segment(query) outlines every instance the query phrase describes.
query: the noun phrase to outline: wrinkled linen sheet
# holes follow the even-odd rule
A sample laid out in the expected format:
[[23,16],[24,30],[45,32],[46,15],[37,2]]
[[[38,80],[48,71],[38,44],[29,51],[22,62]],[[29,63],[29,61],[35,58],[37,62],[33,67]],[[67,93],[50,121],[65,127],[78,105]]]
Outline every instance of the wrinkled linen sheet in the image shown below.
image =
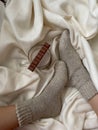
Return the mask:
[[[73,47],[75,48],[88,71],[95,86],[98,91],[98,74],[97,70],[98,66],[98,45],[97,41],[98,37],[97,38],[98,26],[98,4],[96,0],[26,0],[28,1],[20,0],[9,0],[7,4],[3,21],[0,34],[0,106],[5,105],[4,106],[26,100],[35,96],[41,94],[41,92],[52,78],[55,71],[54,69],[54,65],[57,60],[59,60],[59,53],[57,47],[59,43],[59,39],[60,35],[66,28],[70,30],[70,36]],[[69,89],[64,93],[64,97],[62,110],[59,116],[55,118],[44,119],[36,122],[23,128],[20,128],[16,130],[19,130],[63,130],[98,130],[98,119],[96,115],[90,106],[80,94],[77,90],[71,88],[67,88]],[[41,70],[37,69],[35,72],[31,72],[27,69],[30,63],[28,56],[30,48],[34,48],[35,44],[37,46],[45,41],[49,41],[51,45],[52,65],[47,69]],[[1,5],[0,7],[0,13],[1,11]]]

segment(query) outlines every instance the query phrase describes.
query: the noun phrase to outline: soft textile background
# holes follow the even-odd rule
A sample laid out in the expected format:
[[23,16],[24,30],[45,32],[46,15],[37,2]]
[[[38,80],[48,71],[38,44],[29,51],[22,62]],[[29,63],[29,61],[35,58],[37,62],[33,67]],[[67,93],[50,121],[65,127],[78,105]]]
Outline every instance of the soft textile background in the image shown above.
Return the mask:
[[[6,8],[3,23],[1,28],[0,39],[0,105],[6,105],[15,103],[19,101],[23,101],[33,97],[41,93],[42,89],[45,87],[52,77],[54,72],[55,72],[54,67],[55,61],[59,59],[57,45],[58,47],[60,34],[67,28],[70,30],[70,36],[72,44],[78,53],[83,62],[85,66],[88,70],[97,90],[98,90],[98,75],[97,71],[98,65],[97,53],[98,49],[97,37],[98,27],[98,5],[96,0],[36,0],[28,0],[24,2],[24,0],[9,0]],[[61,113],[57,118],[53,119],[53,118],[41,120],[34,123],[19,130],[40,130],[38,129],[45,130],[73,130],[71,129],[78,130],[83,130],[90,129],[88,130],[98,129],[98,119],[96,115],[92,110],[88,103],[83,99],[77,90],[69,88],[64,96],[63,107]],[[32,73],[27,68],[30,63],[28,57],[28,53],[31,48],[42,43],[47,40],[50,40],[51,47],[52,63],[49,69],[41,70],[37,70]]]

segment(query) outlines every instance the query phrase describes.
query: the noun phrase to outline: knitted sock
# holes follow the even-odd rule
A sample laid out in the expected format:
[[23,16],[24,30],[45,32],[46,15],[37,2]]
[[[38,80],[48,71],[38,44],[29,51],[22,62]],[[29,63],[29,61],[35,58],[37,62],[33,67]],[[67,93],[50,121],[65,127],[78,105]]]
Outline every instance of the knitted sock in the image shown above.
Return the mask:
[[55,74],[53,78],[43,92],[39,96],[29,100],[22,103],[17,104],[16,107],[16,112],[18,119],[20,127],[21,126],[22,126],[32,123],[32,122],[40,119],[43,118],[55,117],[56,116],[60,113],[62,105],[62,93],[64,90],[67,80],[67,71],[65,65],[65,63],[60,61],[61,62],[57,62],[55,66]]
[[70,39],[69,31],[67,30],[65,30],[62,34],[60,40],[59,48],[60,54],[60,59],[64,61],[66,64],[68,69],[69,81],[68,85],[74,87],[79,90],[79,91],[86,100],[88,100],[94,96],[97,92],[97,91],[94,86],[90,78],[89,74],[86,69],[83,65],[80,59],[80,58],[74,48],[72,47]]

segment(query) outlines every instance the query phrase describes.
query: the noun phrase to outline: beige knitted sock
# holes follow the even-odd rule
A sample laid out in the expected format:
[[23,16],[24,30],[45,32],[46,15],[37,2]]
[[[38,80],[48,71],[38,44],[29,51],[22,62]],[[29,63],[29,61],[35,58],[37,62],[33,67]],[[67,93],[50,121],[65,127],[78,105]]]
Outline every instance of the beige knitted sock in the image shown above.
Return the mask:
[[1,33],[1,29],[4,17],[5,7],[3,2],[1,0],[0,2],[0,31]]
[[67,30],[65,30],[62,34],[60,40],[59,47],[60,55],[60,59],[64,61],[66,64],[68,69],[69,79],[69,84],[67,85],[74,87],[79,90],[83,97],[87,100],[88,100],[94,96],[97,92],[97,91],[91,80],[90,76],[86,69],[83,65],[80,59],[80,58],[73,47],[72,47],[70,39],[69,31]]
[[16,105],[16,112],[18,119],[20,127],[21,126],[22,126],[32,123],[32,122],[40,119],[43,118],[55,117],[56,116],[60,113],[62,105],[62,92],[64,91],[66,83],[67,83],[67,70],[64,62],[60,61],[56,63],[55,68],[55,73],[53,78],[43,92],[37,97],[29,100],[22,103],[21,102]]

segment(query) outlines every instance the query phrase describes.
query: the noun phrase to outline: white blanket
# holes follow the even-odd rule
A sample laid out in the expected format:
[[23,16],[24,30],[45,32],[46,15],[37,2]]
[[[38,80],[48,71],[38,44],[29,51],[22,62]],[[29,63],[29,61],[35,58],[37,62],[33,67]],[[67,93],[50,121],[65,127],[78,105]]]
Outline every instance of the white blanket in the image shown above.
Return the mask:
[[[54,69],[54,64],[56,60],[59,60],[57,48],[59,36],[62,32],[64,30],[67,28],[70,30],[70,36],[72,44],[78,53],[88,71],[95,86],[98,91],[98,71],[97,73],[98,63],[97,54],[98,48],[97,38],[98,24],[98,6],[96,0],[26,0],[28,1],[20,0],[9,0],[6,7],[5,14],[1,30],[0,37],[0,105],[6,105],[15,103],[19,101],[23,101],[38,95],[51,79],[55,70]],[[54,130],[83,130],[90,129],[88,130],[98,129],[98,119],[96,115],[92,110],[90,106],[81,96],[77,90],[69,88],[64,97],[63,106],[61,113],[58,117],[54,118],[45,119],[36,122],[31,125],[27,126],[24,128],[20,128],[20,130]],[[51,39],[51,47],[52,61],[53,65],[49,69],[41,70],[34,71],[33,73],[26,68],[29,66],[30,62],[28,58],[28,53],[31,48],[39,44],[47,39],[47,37]]]

